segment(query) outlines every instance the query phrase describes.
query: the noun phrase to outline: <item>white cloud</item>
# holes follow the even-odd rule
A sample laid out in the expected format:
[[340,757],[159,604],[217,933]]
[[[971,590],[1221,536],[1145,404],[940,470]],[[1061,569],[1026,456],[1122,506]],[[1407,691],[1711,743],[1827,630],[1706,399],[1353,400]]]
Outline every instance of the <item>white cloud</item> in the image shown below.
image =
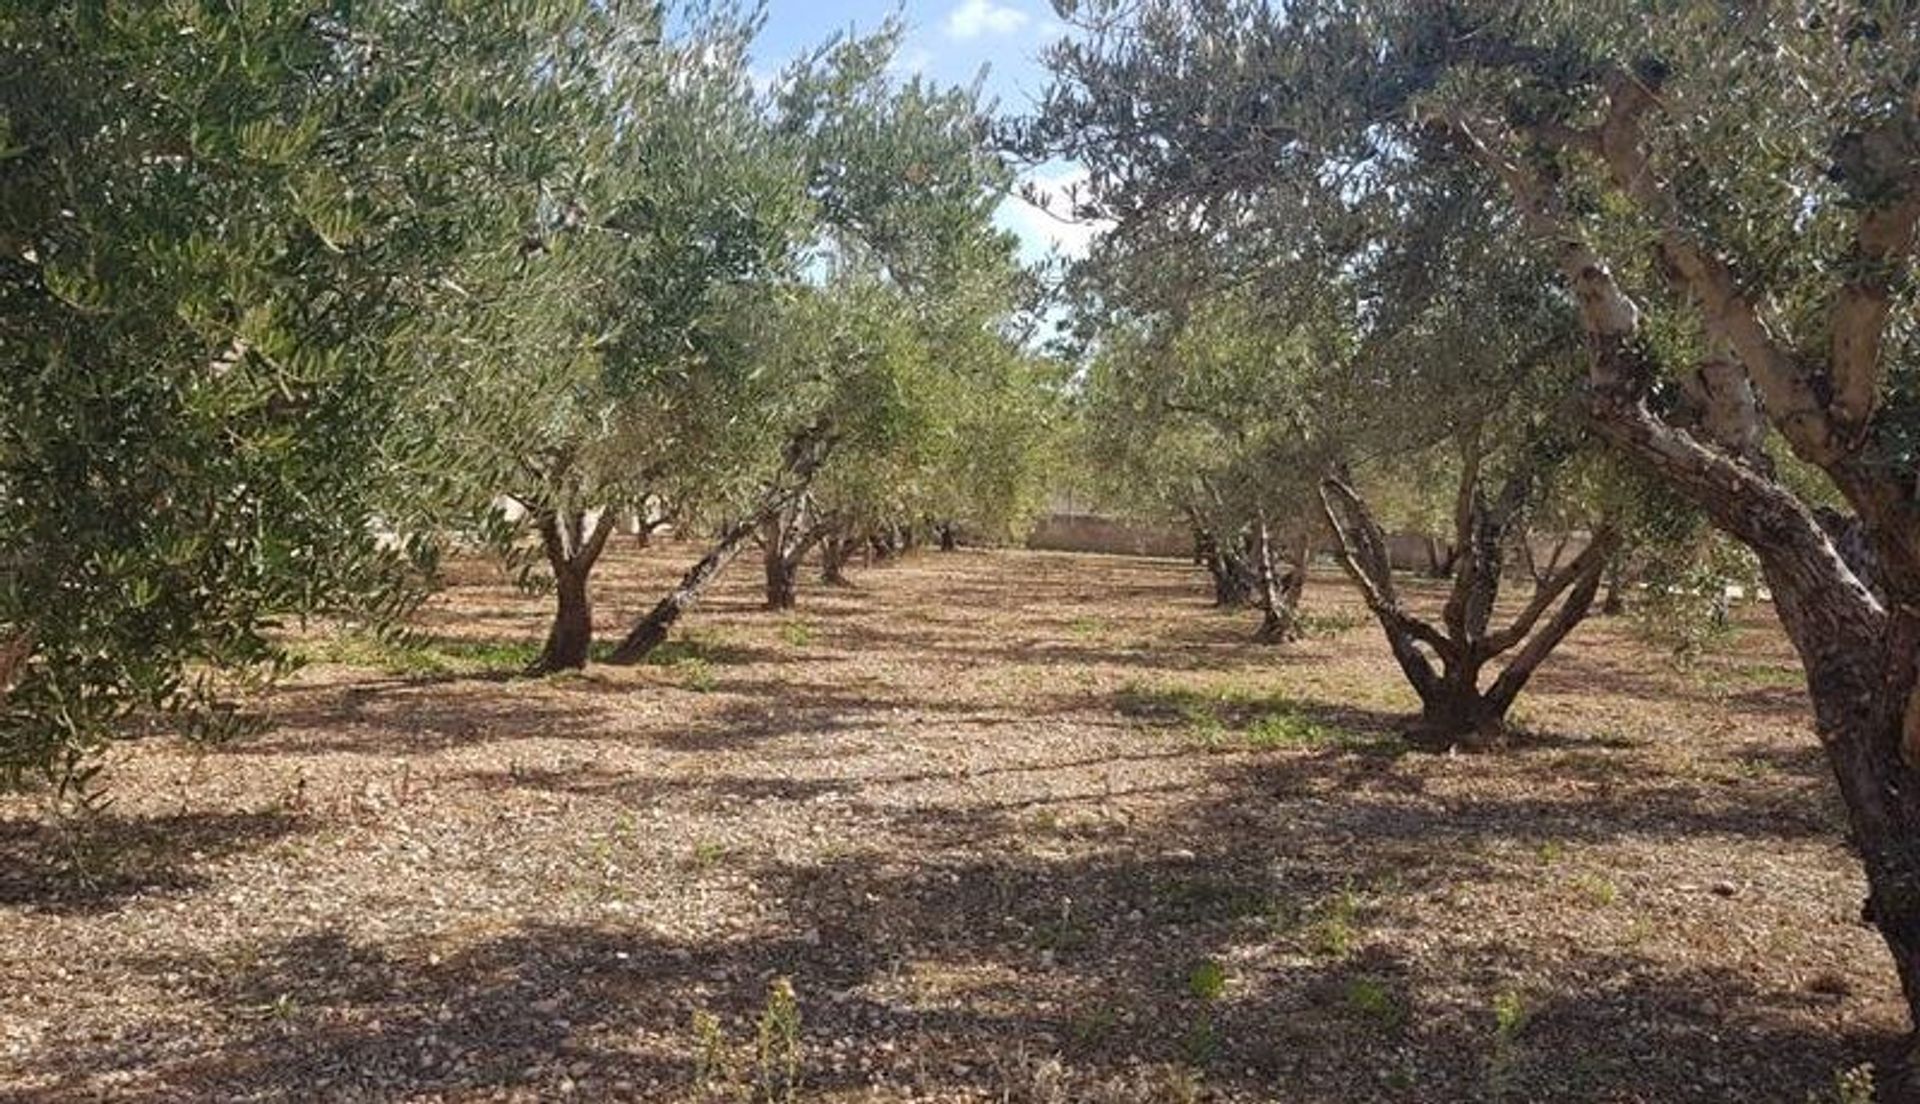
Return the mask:
[[1027,25],[1032,17],[1026,11],[990,0],[964,0],[961,4],[950,12],[945,23],[946,34],[955,39],[970,39],[986,35],[1001,35],[1015,32]]
[[1075,190],[1083,188],[1089,174],[1083,167],[1076,165],[1059,165],[1047,170],[1035,171],[1028,179],[1035,202],[1020,194],[1010,195],[996,212],[996,223],[1020,237],[1023,255],[1029,260],[1038,260],[1052,250],[1070,258],[1084,257],[1094,238],[1110,226],[1102,220],[1080,221],[1073,216]]

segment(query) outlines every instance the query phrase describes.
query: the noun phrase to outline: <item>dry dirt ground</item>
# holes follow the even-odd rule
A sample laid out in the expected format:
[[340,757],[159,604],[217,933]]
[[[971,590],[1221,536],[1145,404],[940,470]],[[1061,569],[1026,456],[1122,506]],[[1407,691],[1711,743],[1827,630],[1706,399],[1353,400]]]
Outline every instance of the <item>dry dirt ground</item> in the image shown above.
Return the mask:
[[[1519,710],[1530,735],[1499,755],[1399,755],[1393,726],[1411,703],[1379,639],[1330,572],[1308,592],[1316,634],[1282,650],[1246,644],[1251,618],[1209,610],[1201,574],[1182,562],[964,551],[861,572],[854,590],[808,589],[795,615],[761,613],[745,562],[658,664],[535,681],[505,677],[542,629],[542,606],[475,564],[426,613],[411,647],[321,639],[316,663],[274,696],[275,731],[204,755],[150,743],[115,761],[112,809],[65,847],[25,803],[0,806],[0,1097],[10,1100],[1219,1101],[1835,1101],[1836,1074],[1879,1055],[1903,1023],[1889,962],[1859,915],[1862,887],[1787,653],[1758,610],[1731,651],[1683,672],[1617,622],[1592,621],[1539,676]],[[638,612],[690,553],[623,549],[599,579],[603,627]]]

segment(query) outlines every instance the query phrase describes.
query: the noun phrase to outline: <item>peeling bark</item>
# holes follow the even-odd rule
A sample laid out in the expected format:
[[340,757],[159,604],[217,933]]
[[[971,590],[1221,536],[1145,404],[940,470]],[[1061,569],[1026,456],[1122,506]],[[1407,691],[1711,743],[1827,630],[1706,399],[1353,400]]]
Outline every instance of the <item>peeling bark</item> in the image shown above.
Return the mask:
[[[1661,267],[1731,354],[1696,374],[1708,408],[1693,430],[1664,420],[1647,407],[1647,384],[1661,369],[1640,337],[1638,309],[1564,215],[1558,194],[1470,124],[1459,128],[1473,152],[1505,181],[1521,214],[1543,239],[1557,242],[1559,265],[1577,300],[1589,347],[1588,406],[1595,424],[1615,445],[1703,509],[1717,526],[1749,546],[1759,558],[1779,619],[1804,666],[1818,734],[1840,789],[1870,888],[1864,917],[1876,925],[1894,961],[1914,1024],[1920,1025],[1920,700],[1915,653],[1920,650],[1920,515],[1910,478],[1874,460],[1868,447],[1886,370],[1884,348],[1893,281],[1911,263],[1920,211],[1920,116],[1905,114],[1838,143],[1834,171],[1861,204],[1852,246],[1830,304],[1827,348],[1796,347],[1767,319],[1758,299],[1740,287],[1718,249],[1684,218],[1652,163],[1640,129],[1659,106],[1652,92],[1621,71],[1608,79],[1605,119],[1596,128],[1531,136],[1600,157],[1615,187],[1654,222]],[[1819,515],[1756,461],[1750,439],[1764,417],[1800,458],[1824,469],[1852,507],[1852,515]],[[1882,1090],[1891,1099],[1920,1099],[1911,1057]]]

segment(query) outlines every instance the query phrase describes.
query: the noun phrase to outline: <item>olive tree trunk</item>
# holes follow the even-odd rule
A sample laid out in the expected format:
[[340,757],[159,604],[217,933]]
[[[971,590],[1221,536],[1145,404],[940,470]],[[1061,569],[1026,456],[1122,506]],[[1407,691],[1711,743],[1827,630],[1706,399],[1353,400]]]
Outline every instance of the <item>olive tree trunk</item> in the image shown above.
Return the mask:
[[769,544],[764,550],[765,604],[767,609],[777,611],[793,609],[797,605],[798,566],[794,561],[781,553],[778,542]]
[[[1330,476],[1321,483],[1322,506],[1339,544],[1339,560],[1385,633],[1393,656],[1422,703],[1421,715],[1408,731],[1409,742],[1430,749],[1495,747],[1505,739],[1507,714],[1534,671],[1590,612],[1606,564],[1618,542],[1610,527],[1600,527],[1581,554],[1541,585],[1511,624],[1495,629],[1492,620],[1502,579],[1505,539],[1530,490],[1524,474],[1511,478],[1491,502],[1482,491],[1480,472],[1483,455],[1475,435],[1464,442],[1461,482],[1457,499],[1454,582],[1438,623],[1430,623],[1409,613],[1399,602],[1385,535],[1362,497],[1342,479]],[[1489,665],[1509,652],[1514,653],[1490,684],[1481,685]]]
[[[1700,317],[1712,348],[1691,374],[1662,363],[1641,330],[1642,309],[1582,232],[1558,181],[1512,154],[1516,137],[1482,120],[1448,119],[1461,143],[1503,182],[1536,241],[1547,242],[1580,314],[1589,352],[1585,395],[1594,424],[1622,451],[1705,511],[1716,526],[1750,547],[1759,559],[1779,620],[1802,660],[1817,733],[1841,792],[1869,888],[1864,916],[1878,927],[1896,967],[1914,1026],[1920,1027],[1920,684],[1920,509],[1910,465],[1887,462],[1876,422],[1887,385],[1897,283],[1909,275],[1920,226],[1920,116],[1898,111],[1834,144],[1833,177],[1848,188],[1853,220],[1846,263],[1835,266],[1827,301],[1827,324],[1801,340],[1770,322],[1764,307],[1769,288],[1748,286],[1727,250],[1681,212],[1647,131],[1668,124],[1657,85],[1621,66],[1602,73],[1596,121],[1585,127],[1527,131],[1530,141],[1589,152],[1605,168],[1612,189],[1646,218],[1655,267]],[[1760,443],[1770,427],[1803,462],[1823,470],[1851,508],[1851,516],[1825,521],[1775,475]],[[1649,407],[1650,382],[1664,376],[1685,379],[1698,417],[1672,422]],[[1912,1038],[1908,1055],[1880,1089],[1886,1099],[1920,1100]]]
[[1255,530],[1255,555],[1258,584],[1258,602],[1262,612],[1262,623],[1255,635],[1256,641],[1263,643],[1285,643],[1299,637],[1298,608],[1304,589],[1311,546],[1310,541],[1304,538],[1295,542],[1290,560],[1283,571],[1277,566],[1270,526],[1263,511],[1257,519]]
[[1235,609],[1252,605],[1255,600],[1255,577],[1245,558],[1222,542],[1214,528],[1205,523],[1198,511],[1189,509],[1195,543],[1195,560],[1208,571],[1213,585],[1215,607]]
[[543,512],[538,524],[543,549],[555,579],[556,611],[543,649],[526,670],[531,675],[584,668],[589,658],[593,639],[593,619],[589,585],[591,573],[615,527],[615,510],[603,508],[589,529],[585,511]]
[[683,576],[677,585],[635,624],[609,657],[609,663],[625,665],[639,662],[666,641],[672,628],[683,615],[696,604],[710,584],[721,575],[746,544],[760,522],[757,517],[733,523],[723,530],[714,545]]
[[797,501],[767,518],[760,529],[765,579],[766,607],[771,610],[790,610],[797,604],[798,577],[805,557],[834,530],[834,521],[815,517],[807,497],[803,494]]
[[678,584],[633,626],[609,658],[610,663],[626,665],[638,662],[666,641],[673,626],[690,609],[733,560],[761,526],[807,493],[813,478],[832,451],[837,439],[829,426],[816,424],[796,434],[786,445],[780,472],[764,487],[754,513],[726,526],[708,552],[687,571]]
[[843,587],[851,585],[845,573],[846,567],[854,552],[855,540],[846,530],[837,528],[826,536],[821,545],[821,580],[824,584]]
[[1615,557],[1610,563],[1605,575],[1605,584],[1601,608],[1602,614],[1610,617],[1623,615],[1626,610],[1626,602],[1625,593],[1627,584],[1626,569],[1627,556],[1623,554]]

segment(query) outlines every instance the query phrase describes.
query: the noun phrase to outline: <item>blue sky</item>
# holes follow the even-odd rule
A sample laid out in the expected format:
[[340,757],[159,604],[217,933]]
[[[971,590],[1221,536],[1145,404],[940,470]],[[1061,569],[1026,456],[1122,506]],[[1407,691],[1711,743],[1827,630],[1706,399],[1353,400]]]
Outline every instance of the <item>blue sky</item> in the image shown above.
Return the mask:
[[[896,64],[944,83],[968,83],[986,66],[986,90],[1000,102],[1002,112],[1023,113],[1031,109],[1045,89],[1047,76],[1038,55],[1064,30],[1045,0],[875,0],[767,0],[767,24],[756,50],[756,66],[770,72],[840,30],[870,31],[898,11],[910,29]],[[1056,246],[1071,256],[1082,253],[1093,228],[1064,222],[1015,197],[1002,204],[997,221],[1021,237],[1026,258],[1033,261]],[[1054,165],[1033,172],[1029,178],[1047,194],[1058,196],[1082,174],[1072,165]]]

